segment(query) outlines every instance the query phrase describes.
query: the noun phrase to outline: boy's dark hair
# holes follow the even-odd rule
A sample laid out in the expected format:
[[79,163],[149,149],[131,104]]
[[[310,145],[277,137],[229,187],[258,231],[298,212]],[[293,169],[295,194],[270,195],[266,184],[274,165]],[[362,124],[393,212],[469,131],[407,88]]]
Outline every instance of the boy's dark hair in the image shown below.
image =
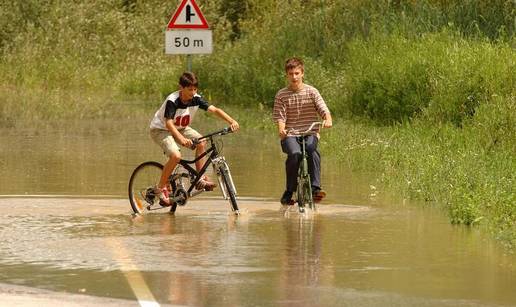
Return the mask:
[[198,80],[194,73],[190,72],[185,72],[180,76],[179,80],[179,84],[183,87],[187,87],[192,86],[198,87]]
[[304,63],[302,59],[301,58],[293,57],[288,59],[287,59],[285,63],[285,71],[287,72],[291,69],[297,68],[301,68],[302,71],[304,71]]

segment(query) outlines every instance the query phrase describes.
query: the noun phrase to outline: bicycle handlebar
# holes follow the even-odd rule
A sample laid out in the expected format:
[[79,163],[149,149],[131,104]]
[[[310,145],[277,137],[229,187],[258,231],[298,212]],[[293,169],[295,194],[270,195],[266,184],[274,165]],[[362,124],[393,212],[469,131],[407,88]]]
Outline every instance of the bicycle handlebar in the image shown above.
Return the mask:
[[201,140],[207,138],[209,138],[216,135],[225,135],[229,133],[232,133],[231,127],[227,127],[220,130],[203,136],[197,139],[197,140]]
[[208,138],[210,138],[217,135],[225,135],[229,133],[233,133],[233,130],[232,132],[231,127],[226,127],[218,131],[208,134],[196,139],[192,139],[192,149],[196,149],[194,148],[199,144],[201,140]]
[[[326,121],[325,120],[321,121],[313,122],[306,131],[300,132],[297,134],[302,135],[310,134],[311,131],[312,133],[312,129],[317,125],[321,125],[319,126],[324,127],[324,125]],[[292,129],[291,130],[292,132]]]

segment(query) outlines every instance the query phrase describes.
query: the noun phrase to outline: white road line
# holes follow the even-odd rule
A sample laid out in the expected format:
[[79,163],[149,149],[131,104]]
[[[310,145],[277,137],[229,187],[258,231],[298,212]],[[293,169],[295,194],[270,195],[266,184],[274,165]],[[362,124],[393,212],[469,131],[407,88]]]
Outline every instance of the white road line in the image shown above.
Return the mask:
[[107,240],[108,245],[111,249],[115,258],[121,264],[121,270],[125,276],[140,306],[145,307],[159,307],[160,305],[155,299],[152,293],[148,287],[142,275],[134,263],[132,262],[128,251],[123,244],[123,243],[113,238]]

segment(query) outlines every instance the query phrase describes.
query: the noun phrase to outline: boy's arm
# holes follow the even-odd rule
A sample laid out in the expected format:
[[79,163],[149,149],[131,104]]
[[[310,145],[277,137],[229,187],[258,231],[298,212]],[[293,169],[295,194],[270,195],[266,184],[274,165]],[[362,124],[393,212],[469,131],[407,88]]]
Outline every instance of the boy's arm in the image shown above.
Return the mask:
[[323,117],[324,123],[324,128],[331,128],[332,126],[332,117],[330,113],[328,112],[326,112]]
[[219,117],[227,122],[230,126],[232,131],[236,131],[239,129],[239,125],[237,121],[232,118],[225,112],[223,110],[212,105],[210,105],[207,110],[208,112],[216,114]]
[[278,127],[278,133],[281,140],[282,140],[287,137],[286,124],[286,107],[279,95],[278,93],[275,98],[273,110],[273,120],[277,123]]
[[285,122],[279,121],[277,122],[278,126],[278,132],[281,140],[282,140],[287,137],[287,132],[285,128],[286,126]]
[[326,104],[324,100],[317,89],[313,88],[313,100],[316,108],[318,112],[324,121],[324,128],[328,128],[332,127],[332,119],[330,111]]
[[177,142],[178,142],[183,146],[187,147],[191,147],[193,143],[192,140],[185,138],[177,129],[174,124],[174,123],[173,119],[166,119],[166,126],[168,130]]

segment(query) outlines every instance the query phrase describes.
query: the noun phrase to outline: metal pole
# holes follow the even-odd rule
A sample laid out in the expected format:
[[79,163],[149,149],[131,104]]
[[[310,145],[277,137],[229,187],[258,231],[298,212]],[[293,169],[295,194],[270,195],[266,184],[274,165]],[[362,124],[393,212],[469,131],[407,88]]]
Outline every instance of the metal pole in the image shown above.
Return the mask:
[[193,55],[189,54],[187,56],[187,71],[190,72],[192,71],[192,56]]

